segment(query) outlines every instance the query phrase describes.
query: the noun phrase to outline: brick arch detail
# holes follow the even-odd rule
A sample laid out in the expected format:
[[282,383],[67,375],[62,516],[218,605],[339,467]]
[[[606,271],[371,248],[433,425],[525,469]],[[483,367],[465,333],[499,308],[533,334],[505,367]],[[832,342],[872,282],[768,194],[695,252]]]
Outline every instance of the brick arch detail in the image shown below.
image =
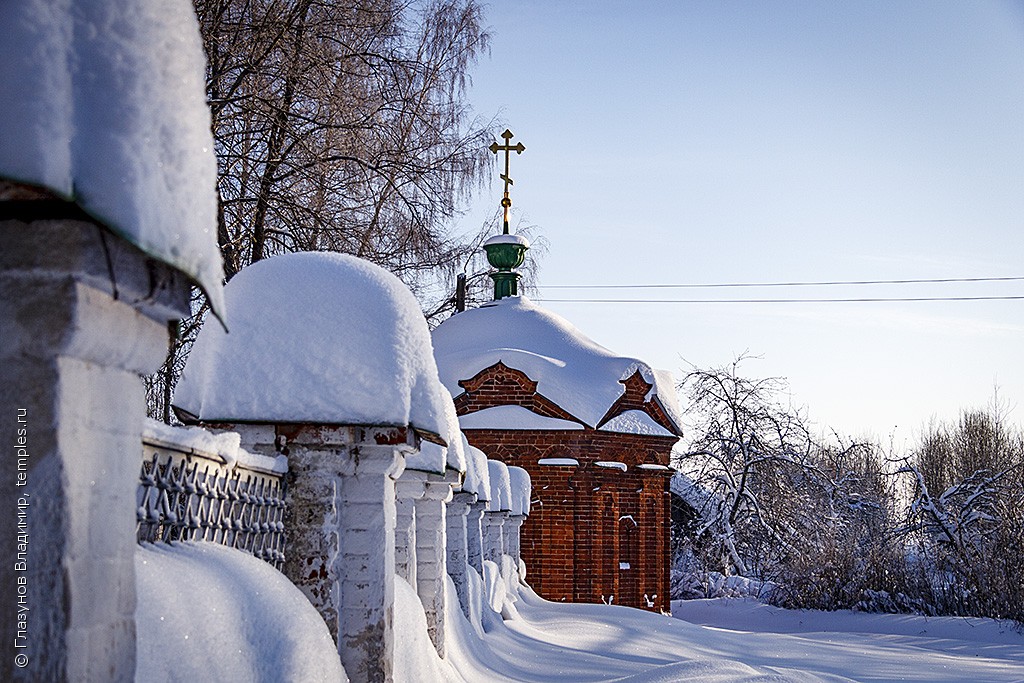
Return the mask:
[[503,362],[499,361],[466,380],[461,380],[457,383],[465,390],[454,399],[457,414],[461,416],[484,409],[504,405],[518,405],[542,416],[570,421],[589,427],[581,420],[567,411],[550,399],[537,392],[537,382],[533,380],[523,371],[506,366]]
[[616,416],[629,410],[637,410],[646,413],[658,424],[674,434],[678,433],[678,428],[669,418],[657,396],[648,401],[646,397],[653,385],[645,380],[640,371],[636,370],[632,375],[620,381],[624,386],[623,394],[615,401],[598,423],[598,428]]

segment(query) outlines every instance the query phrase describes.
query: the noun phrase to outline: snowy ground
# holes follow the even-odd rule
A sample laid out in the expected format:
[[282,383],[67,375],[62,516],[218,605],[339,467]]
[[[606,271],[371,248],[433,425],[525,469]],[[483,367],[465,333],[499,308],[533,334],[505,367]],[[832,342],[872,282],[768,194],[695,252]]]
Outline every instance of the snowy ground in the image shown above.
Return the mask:
[[457,643],[447,658],[457,671],[450,680],[563,682],[626,681],[633,683],[666,683],[685,680],[718,681],[1024,681],[1024,635],[992,621],[839,612],[831,613],[781,610],[751,601],[723,599],[675,603],[675,619],[621,607],[556,604],[543,601],[529,590],[522,590],[511,619],[490,621],[482,638],[473,635],[469,622],[459,617],[449,627]]
[[[428,639],[425,615],[414,588],[398,577],[395,588],[395,679],[397,683],[493,683],[510,682],[563,683],[630,683],[816,681],[1024,682],[1024,635],[994,621],[835,612],[786,611],[741,598],[674,602],[675,618],[617,606],[547,602],[516,582],[507,557],[503,573],[487,561],[483,579],[471,571],[472,622],[457,609],[449,612],[446,621],[446,658],[440,659]],[[139,681],[346,681],[326,626],[302,593],[270,565],[235,550],[208,543],[183,543],[172,546],[142,545],[136,552],[138,601]],[[457,605],[453,583],[448,580],[448,605]]]

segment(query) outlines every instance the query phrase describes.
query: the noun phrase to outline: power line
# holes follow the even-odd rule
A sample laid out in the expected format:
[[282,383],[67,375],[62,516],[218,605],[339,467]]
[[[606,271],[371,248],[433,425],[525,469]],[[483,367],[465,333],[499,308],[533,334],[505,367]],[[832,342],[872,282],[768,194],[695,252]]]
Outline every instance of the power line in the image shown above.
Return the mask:
[[551,303],[635,303],[642,304],[663,303],[686,304],[735,304],[810,303],[866,303],[889,302],[941,302],[964,301],[991,301],[1024,300],[1024,295],[1018,296],[978,296],[956,297],[890,297],[838,298],[822,298],[754,299],[575,299],[535,298],[536,301]]
[[766,282],[700,283],[662,284],[625,284],[603,285],[538,285],[538,289],[657,289],[715,288],[776,287],[825,286],[926,284],[992,282],[1024,281],[1024,276],[999,277],[949,278],[921,279],[867,280]]

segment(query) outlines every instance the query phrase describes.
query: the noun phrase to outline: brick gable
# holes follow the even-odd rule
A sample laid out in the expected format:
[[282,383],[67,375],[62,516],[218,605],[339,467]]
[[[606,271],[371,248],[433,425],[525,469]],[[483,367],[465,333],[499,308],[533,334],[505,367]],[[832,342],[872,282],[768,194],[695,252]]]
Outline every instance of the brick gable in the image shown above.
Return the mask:
[[524,372],[507,366],[499,362],[481,371],[470,379],[459,381],[459,385],[465,391],[454,398],[457,414],[461,416],[473,412],[502,405],[518,405],[542,416],[570,421],[583,424],[583,422],[537,391],[537,382],[529,378]]
[[656,396],[649,400],[645,398],[653,385],[645,380],[638,369],[627,378],[619,381],[624,385],[624,392],[609,409],[598,423],[599,427],[618,415],[629,410],[636,410],[646,413],[658,424],[673,434],[679,434],[679,428],[668,417],[666,412]]

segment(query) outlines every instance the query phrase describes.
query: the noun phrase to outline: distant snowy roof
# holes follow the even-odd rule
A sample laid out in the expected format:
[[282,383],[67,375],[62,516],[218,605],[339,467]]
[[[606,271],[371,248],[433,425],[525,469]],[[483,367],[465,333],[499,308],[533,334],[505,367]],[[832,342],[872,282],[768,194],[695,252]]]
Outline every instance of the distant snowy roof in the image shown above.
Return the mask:
[[0,93],[0,177],[43,187],[72,201],[146,253],[187,273],[204,289],[216,314],[223,315],[222,264],[216,236],[216,168],[209,111],[205,99],[205,61],[195,14],[190,0],[83,0],[56,2],[41,0],[0,1]]
[[501,405],[467,414],[459,418],[460,424],[463,429],[496,429],[519,430],[579,430],[584,428],[578,423],[560,419],[542,416],[521,406],[513,405]]
[[174,405],[207,422],[286,422],[407,426],[450,439],[454,412],[449,395],[439,383],[426,322],[413,295],[394,275],[377,266],[348,255],[306,252],[283,255],[260,261],[240,271],[225,288],[229,335],[218,325],[206,324],[199,334],[174,395]]
[[[538,383],[536,390],[591,427],[595,427],[625,390],[622,381],[637,371],[652,385],[650,395],[657,398],[669,418],[678,426],[682,424],[673,381],[668,373],[655,371],[638,359],[619,356],[592,341],[564,318],[538,306],[525,297],[509,297],[453,316],[433,331],[433,341],[441,380],[455,397],[464,392],[458,383],[499,362],[523,372]],[[463,415],[461,424],[468,429]]]

